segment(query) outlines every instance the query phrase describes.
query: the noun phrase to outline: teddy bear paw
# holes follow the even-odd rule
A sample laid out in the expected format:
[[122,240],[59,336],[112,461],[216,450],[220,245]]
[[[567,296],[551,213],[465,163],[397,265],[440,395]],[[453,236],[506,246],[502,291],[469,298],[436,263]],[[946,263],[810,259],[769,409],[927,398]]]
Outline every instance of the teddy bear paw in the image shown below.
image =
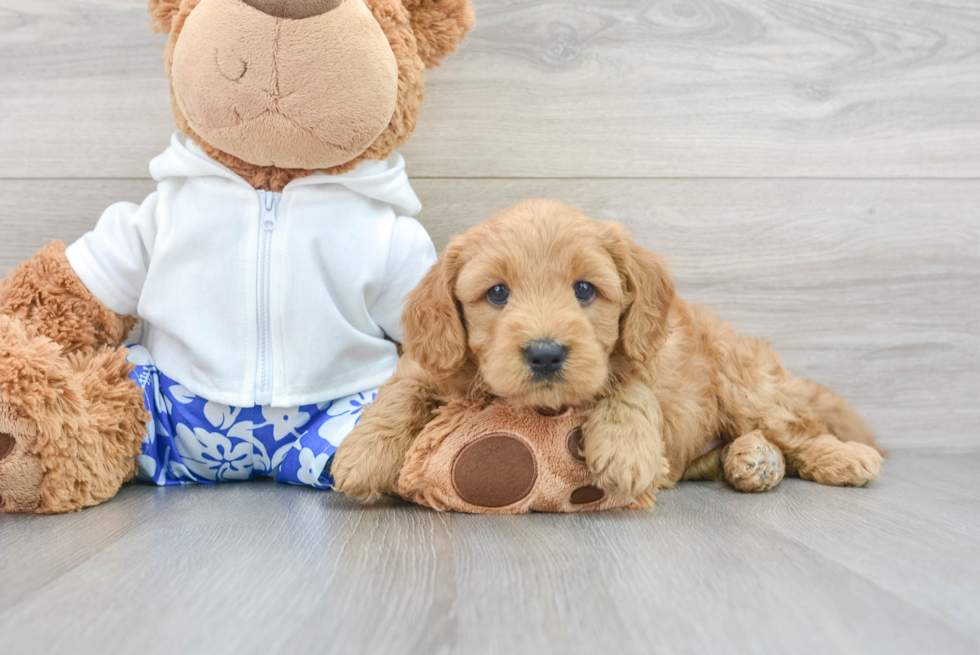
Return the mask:
[[40,458],[30,451],[34,441],[28,433],[11,425],[12,421],[5,420],[3,403],[0,403],[0,513],[35,513],[40,509],[42,500],[41,487],[44,476]]

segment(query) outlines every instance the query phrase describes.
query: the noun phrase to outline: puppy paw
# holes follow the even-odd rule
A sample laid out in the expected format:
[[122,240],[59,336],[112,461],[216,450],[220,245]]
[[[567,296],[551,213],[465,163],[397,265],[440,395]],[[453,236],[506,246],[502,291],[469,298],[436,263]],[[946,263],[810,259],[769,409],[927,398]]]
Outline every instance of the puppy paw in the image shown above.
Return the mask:
[[785,462],[782,451],[768,440],[757,430],[739,437],[726,447],[722,454],[725,478],[735,489],[745,492],[755,492],[768,491],[777,485],[785,475]]
[[18,428],[14,421],[6,420],[4,403],[0,403],[0,513],[37,513],[42,504],[41,486],[44,477],[40,458],[31,451],[35,440],[28,430]]
[[800,477],[830,486],[860,487],[876,479],[880,473],[883,461],[881,454],[874,448],[858,442],[838,442],[831,448],[825,448],[813,455],[809,456],[799,469]]
[[367,502],[378,498],[384,493],[382,482],[379,477],[370,470],[370,464],[366,464],[359,454],[338,450],[333,462],[330,473],[334,480],[333,488],[354,499]]
[[390,442],[380,435],[359,428],[354,430],[340,445],[334,457],[331,472],[334,482],[333,488],[352,498],[362,501],[370,501],[378,499],[384,494],[391,494],[397,492],[397,482],[404,456],[398,457],[393,454]]
[[586,462],[599,487],[612,495],[632,498],[655,491],[657,480],[666,478],[667,466],[659,447],[659,441],[650,435],[635,434],[630,426],[607,426],[611,433],[603,434],[605,428],[593,429],[584,436]]

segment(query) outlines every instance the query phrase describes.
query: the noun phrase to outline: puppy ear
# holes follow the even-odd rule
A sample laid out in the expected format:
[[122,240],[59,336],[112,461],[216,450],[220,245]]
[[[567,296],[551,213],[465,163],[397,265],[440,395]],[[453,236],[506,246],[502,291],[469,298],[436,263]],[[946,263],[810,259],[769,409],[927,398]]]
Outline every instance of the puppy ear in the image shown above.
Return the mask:
[[182,0],[148,0],[148,10],[150,14],[151,29],[156,33],[169,33],[171,28],[172,19],[177,13]]
[[445,56],[456,51],[475,21],[471,0],[404,0],[404,7],[408,10],[418,46],[420,56],[427,69],[436,67]]
[[668,312],[675,295],[674,283],[661,257],[655,253],[639,246],[632,240],[626,229],[616,223],[606,223],[609,240],[609,249],[619,269],[622,281],[626,308],[621,319],[620,336],[621,347],[627,356],[638,361],[649,361],[669,337]]
[[459,267],[459,254],[461,245],[458,239],[451,242],[435,265],[428,272],[419,284],[407,297],[401,320],[405,354],[417,362],[426,370],[439,377],[444,377],[454,372],[465,363],[467,351],[467,339],[459,307],[454,290]]

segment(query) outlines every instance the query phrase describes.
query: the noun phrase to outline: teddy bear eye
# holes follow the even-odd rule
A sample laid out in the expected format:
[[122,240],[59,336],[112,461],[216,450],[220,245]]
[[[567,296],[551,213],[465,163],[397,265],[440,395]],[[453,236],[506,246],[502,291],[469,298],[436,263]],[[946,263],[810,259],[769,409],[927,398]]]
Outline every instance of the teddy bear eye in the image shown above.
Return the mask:
[[496,305],[505,305],[508,301],[510,295],[510,291],[506,285],[496,285],[487,290],[486,297],[489,303]]
[[574,284],[574,290],[576,298],[580,303],[584,304],[593,300],[596,295],[596,289],[594,285],[585,281],[579,281]]

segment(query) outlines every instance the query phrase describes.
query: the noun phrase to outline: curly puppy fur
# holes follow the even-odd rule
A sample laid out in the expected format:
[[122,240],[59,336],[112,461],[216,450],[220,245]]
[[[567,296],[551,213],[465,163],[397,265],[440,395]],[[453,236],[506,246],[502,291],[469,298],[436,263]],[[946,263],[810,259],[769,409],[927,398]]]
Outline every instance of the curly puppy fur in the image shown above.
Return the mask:
[[[739,333],[706,308],[690,304],[675,295],[673,282],[660,256],[637,245],[619,224],[597,222],[560,202],[537,200],[518,204],[453,240],[428,275],[409,297],[403,319],[405,356],[396,374],[339,449],[333,469],[339,490],[362,500],[393,492],[405,451],[431,416],[431,408],[453,397],[498,398],[538,407],[578,406],[584,417],[584,457],[602,487],[610,493],[633,496],[673,486],[718,436],[732,444],[714,467],[703,464],[699,477],[711,477],[722,467],[735,488],[748,491],[771,489],[786,468],[809,480],[837,486],[861,486],[877,477],[882,459],[867,428],[854,410],[824,387],[790,375],[768,343]],[[534,377],[523,357],[525,346],[538,339],[553,339],[568,349],[560,376],[546,380]],[[506,306],[493,305],[486,298],[487,290],[502,283],[511,291]],[[598,290],[594,300],[578,302],[572,285],[586,280]]]

